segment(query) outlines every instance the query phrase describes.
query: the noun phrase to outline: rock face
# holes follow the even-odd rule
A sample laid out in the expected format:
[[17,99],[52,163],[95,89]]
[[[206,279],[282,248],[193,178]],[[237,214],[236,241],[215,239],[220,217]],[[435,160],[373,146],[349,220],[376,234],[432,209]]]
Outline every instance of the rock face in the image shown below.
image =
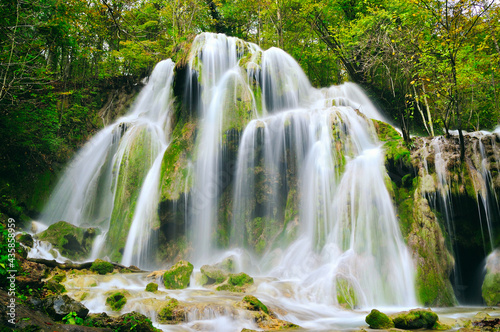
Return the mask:
[[394,327],[394,324],[392,320],[385,314],[381,312],[376,309],[373,309],[370,313],[365,319],[366,323],[368,324],[370,328],[375,329],[389,329]]
[[164,273],[163,278],[164,284],[167,289],[183,289],[188,287],[190,282],[190,277],[193,271],[193,265],[186,261],[180,261],[177,263]]
[[92,249],[92,244],[94,239],[97,234],[95,228],[90,228],[86,229],[78,227],[64,221],[60,221],[54,224],[53,224],[45,231],[37,235],[38,239],[49,242],[60,251],[62,255],[67,257],[73,260],[77,260],[87,258]]
[[66,295],[59,295],[55,296],[50,296],[43,300],[43,306],[48,314],[56,320],[60,320],[68,314],[72,312],[76,313],[78,317],[82,318],[86,317],[89,311],[85,306]]
[[500,249],[497,249],[489,255],[487,259],[486,266],[487,271],[482,287],[482,295],[485,302],[488,306],[496,306],[500,305]]

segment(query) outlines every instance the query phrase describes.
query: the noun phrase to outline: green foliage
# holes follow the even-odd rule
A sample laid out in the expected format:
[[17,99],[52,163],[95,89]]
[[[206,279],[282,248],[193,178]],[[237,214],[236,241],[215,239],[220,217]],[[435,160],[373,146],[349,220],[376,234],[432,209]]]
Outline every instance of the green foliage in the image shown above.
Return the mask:
[[85,320],[78,316],[76,312],[71,312],[61,319],[66,323],[64,324],[79,325],[83,325]]
[[12,285],[16,286],[15,280],[10,279],[6,278],[12,274],[9,271],[11,270],[20,272],[20,268],[19,263],[15,256],[15,255],[19,250],[19,244],[15,240],[14,233],[8,230],[10,229],[14,230],[14,228],[7,228],[2,224],[0,224],[0,286],[4,289],[11,289],[10,286]]
[[90,270],[97,273],[102,275],[113,272],[114,267],[113,266],[111,263],[98,259],[96,259],[92,264],[90,268]]

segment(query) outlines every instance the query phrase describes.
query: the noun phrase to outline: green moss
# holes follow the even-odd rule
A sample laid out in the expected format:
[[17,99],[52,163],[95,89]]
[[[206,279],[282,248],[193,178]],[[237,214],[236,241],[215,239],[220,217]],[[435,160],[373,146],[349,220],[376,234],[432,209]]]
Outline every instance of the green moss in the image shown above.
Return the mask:
[[49,226],[47,230],[37,235],[38,239],[49,242],[60,251],[62,255],[74,260],[86,258],[90,252],[92,247],[92,243],[97,233],[95,229],[91,228],[87,229],[81,228],[64,221],[60,221]]
[[172,136],[172,140],[164,154],[162,163],[161,176],[161,198],[163,201],[168,200],[174,201],[179,199],[180,195],[189,191],[191,186],[189,179],[189,160],[193,151],[196,126],[194,123],[179,123],[174,130]]
[[209,265],[205,265],[200,268],[200,272],[207,277],[207,283],[210,284],[218,284],[222,283],[228,278],[229,274],[227,270],[223,269],[216,265],[214,266]]
[[180,261],[164,273],[163,278],[164,284],[167,289],[183,289],[188,287],[190,282],[190,277],[193,271],[193,265],[186,261]]
[[158,289],[158,284],[151,282],[153,283],[148,283],[145,289],[146,291],[151,292],[156,292]]
[[394,327],[394,324],[392,320],[385,314],[381,312],[376,309],[373,309],[370,313],[370,314],[366,316],[365,320],[369,327],[375,329],[389,329]]
[[126,303],[127,299],[124,293],[122,292],[116,292],[106,298],[106,304],[110,306],[113,311],[120,311]]
[[158,321],[161,323],[176,323],[184,321],[185,319],[184,311],[179,304],[179,301],[173,298],[168,301],[166,305],[161,308],[158,314]]
[[482,287],[482,295],[485,302],[488,306],[495,306],[500,305],[500,273],[492,273],[488,272],[484,280]]
[[254,296],[250,295],[248,295],[243,298],[243,302],[248,310],[257,311],[261,311],[269,315],[269,311],[267,307],[259,300]]
[[63,285],[56,281],[52,278],[52,279],[46,282],[44,286],[45,289],[54,293],[55,294],[61,294],[66,292],[67,291],[64,285]]
[[114,267],[111,263],[98,259],[96,259],[92,264],[90,268],[90,270],[97,273],[102,275],[113,272]]
[[420,309],[415,309],[407,312],[403,312],[398,314],[393,317],[393,321],[396,328],[405,329],[410,329],[431,328],[435,325],[438,319],[438,315],[430,310]]
[[136,204],[143,181],[152,163],[151,142],[151,135],[146,128],[140,128],[133,134],[124,152],[123,157],[119,165],[114,165],[114,173],[118,172],[118,177],[116,185],[114,202],[109,229],[106,242],[106,252],[112,261],[120,261],[122,257],[122,253],[124,249],[129,229],[133,219]]
[[241,286],[250,285],[254,283],[254,279],[245,273],[241,272],[242,273],[234,274],[230,274],[229,277],[229,283],[235,286]]
[[349,309],[353,309],[357,306],[358,302],[356,294],[354,289],[351,285],[348,280],[341,278],[337,278],[336,283],[337,296],[337,300],[340,305]]

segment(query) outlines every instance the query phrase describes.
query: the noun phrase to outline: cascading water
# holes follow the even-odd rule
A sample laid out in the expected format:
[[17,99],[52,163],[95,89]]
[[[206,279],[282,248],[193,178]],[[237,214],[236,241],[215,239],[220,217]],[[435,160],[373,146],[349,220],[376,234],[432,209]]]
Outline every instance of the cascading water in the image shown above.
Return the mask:
[[[359,87],[353,84],[321,89],[313,88],[298,64],[284,51],[274,48],[264,51],[256,45],[223,35],[204,33],[195,38],[187,64],[187,94],[188,106],[197,105],[197,109],[188,111],[198,124],[195,143],[181,183],[186,188],[181,199],[173,198],[171,204],[185,220],[187,248],[184,252],[196,267],[233,255],[243,271],[266,279],[259,283],[256,293],[270,301],[269,293],[280,299],[276,306],[284,308],[289,304],[297,310],[286,318],[304,325],[297,313],[314,316],[322,312],[328,315],[340,305],[351,307],[388,306],[410,306],[416,304],[413,261],[403,241],[398,222],[386,184],[388,178],[383,163],[383,151],[370,118],[384,120]],[[158,211],[164,197],[160,183],[165,171],[165,156],[169,156],[173,99],[171,95],[174,64],[168,60],[158,64],[131,112],[97,134],[77,155],[60,181],[41,218],[46,225],[62,220],[78,225],[99,227],[102,232],[93,249],[92,258],[107,256],[126,265],[132,264],[145,268],[162,267],[170,262],[155,262],[153,257],[161,245],[158,233],[165,232]],[[175,168],[182,164],[173,162]]]
[[[366,110],[369,116],[378,119],[383,118],[356,85],[351,84],[319,90],[313,88],[296,62],[280,49],[260,50],[257,46],[220,35],[203,34],[194,41],[190,61],[190,73],[197,72],[199,86],[188,91],[199,91],[201,126],[198,138],[192,206],[190,242],[194,244],[192,259],[200,264],[209,260],[222,248],[217,242],[217,233],[220,229],[219,221],[224,172],[222,157],[229,121],[243,121],[244,128],[239,141],[235,172],[233,181],[232,218],[229,224],[228,247],[247,249],[252,254],[264,255],[262,261],[247,268],[256,273],[269,273],[279,278],[297,279],[297,298],[328,304],[338,304],[338,298],[347,298],[346,294],[356,294],[356,305],[398,305],[415,303],[412,260],[402,240],[396,216],[385,184],[381,150],[370,121],[355,110]],[[294,208],[299,211],[297,220],[290,220]],[[360,100],[349,99],[361,95],[365,98]],[[275,241],[277,249],[267,244]]]
[[[129,113],[101,131],[85,145],[70,164],[54,190],[40,218],[42,222],[49,225],[61,220],[83,227],[99,227],[102,233],[94,245],[92,256],[101,257],[108,255],[115,259],[120,257],[116,249],[125,247],[124,263],[145,265],[144,256],[150,246],[148,242],[149,233],[157,216],[158,195],[159,189],[158,180],[163,152],[167,146],[170,134],[171,102],[171,90],[174,64],[170,59],[157,64],[148,82]],[[138,226],[144,220],[145,224]]]

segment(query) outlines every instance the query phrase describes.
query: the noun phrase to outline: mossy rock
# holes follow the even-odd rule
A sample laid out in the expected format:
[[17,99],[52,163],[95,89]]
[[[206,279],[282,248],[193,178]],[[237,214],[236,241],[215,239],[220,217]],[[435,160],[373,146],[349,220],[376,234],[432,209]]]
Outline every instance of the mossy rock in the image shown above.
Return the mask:
[[190,277],[193,271],[193,265],[186,261],[181,260],[164,273],[163,278],[164,285],[168,289],[183,289],[188,287],[190,283]]
[[484,300],[487,305],[491,306],[495,306],[500,305],[500,250],[496,249],[487,257],[486,268],[487,272],[482,286],[482,295]]
[[38,240],[46,241],[52,244],[64,256],[74,260],[83,259],[87,257],[91,252],[93,240],[97,234],[96,229],[92,228],[87,229],[78,227],[64,221],[60,221],[49,226],[44,232],[37,235]]
[[84,323],[85,326],[91,326],[99,328],[105,328],[109,330],[116,331],[130,331],[153,332],[161,332],[161,330],[155,328],[152,324],[151,320],[144,315],[134,311],[122,315],[118,317],[110,317],[105,313],[93,314],[89,314]]
[[49,291],[50,291],[55,294],[61,294],[66,292],[67,291],[64,285],[61,284],[53,279],[50,279],[45,283],[44,288]]
[[365,321],[369,326],[370,328],[375,329],[389,329],[394,327],[395,325],[391,318],[385,314],[381,312],[376,309],[374,309],[366,316]]
[[243,298],[243,304],[246,309],[253,311],[261,311],[269,315],[271,313],[270,312],[266,306],[259,300],[254,296],[250,295],[248,295]]
[[178,299],[171,298],[165,306],[161,308],[158,314],[158,321],[161,323],[171,323],[173,324],[185,321],[185,311],[183,307],[179,303]]
[[106,304],[110,306],[111,307],[113,311],[120,311],[126,303],[127,299],[124,292],[116,292],[106,298]]
[[229,276],[228,272],[220,268],[216,265],[204,265],[200,268],[200,272],[205,276],[206,276],[206,283],[202,285],[209,284],[220,284],[224,282]]
[[32,235],[25,233],[21,233],[23,234],[18,234],[16,237],[17,242],[18,242],[24,245],[29,248],[32,248],[34,244],[34,241]]
[[149,283],[148,283],[145,289],[146,291],[151,292],[156,292],[158,289],[158,284],[157,284],[153,282]]
[[409,311],[398,313],[393,316],[393,321],[396,328],[404,329],[408,329],[433,328],[438,320],[438,315],[429,309],[414,309]]
[[487,273],[484,280],[482,287],[482,295],[486,305],[491,306],[496,306],[500,305],[500,273]]
[[251,285],[254,283],[254,279],[245,273],[241,272],[242,273],[234,274],[230,274],[229,276],[228,283],[234,286],[238,286],[241,287]]
[[100,259],[96,259],[92,264],[90,268],[90,270],[96,273],[103,275],[113,272],[114,267],[111,263],[104,261]]

